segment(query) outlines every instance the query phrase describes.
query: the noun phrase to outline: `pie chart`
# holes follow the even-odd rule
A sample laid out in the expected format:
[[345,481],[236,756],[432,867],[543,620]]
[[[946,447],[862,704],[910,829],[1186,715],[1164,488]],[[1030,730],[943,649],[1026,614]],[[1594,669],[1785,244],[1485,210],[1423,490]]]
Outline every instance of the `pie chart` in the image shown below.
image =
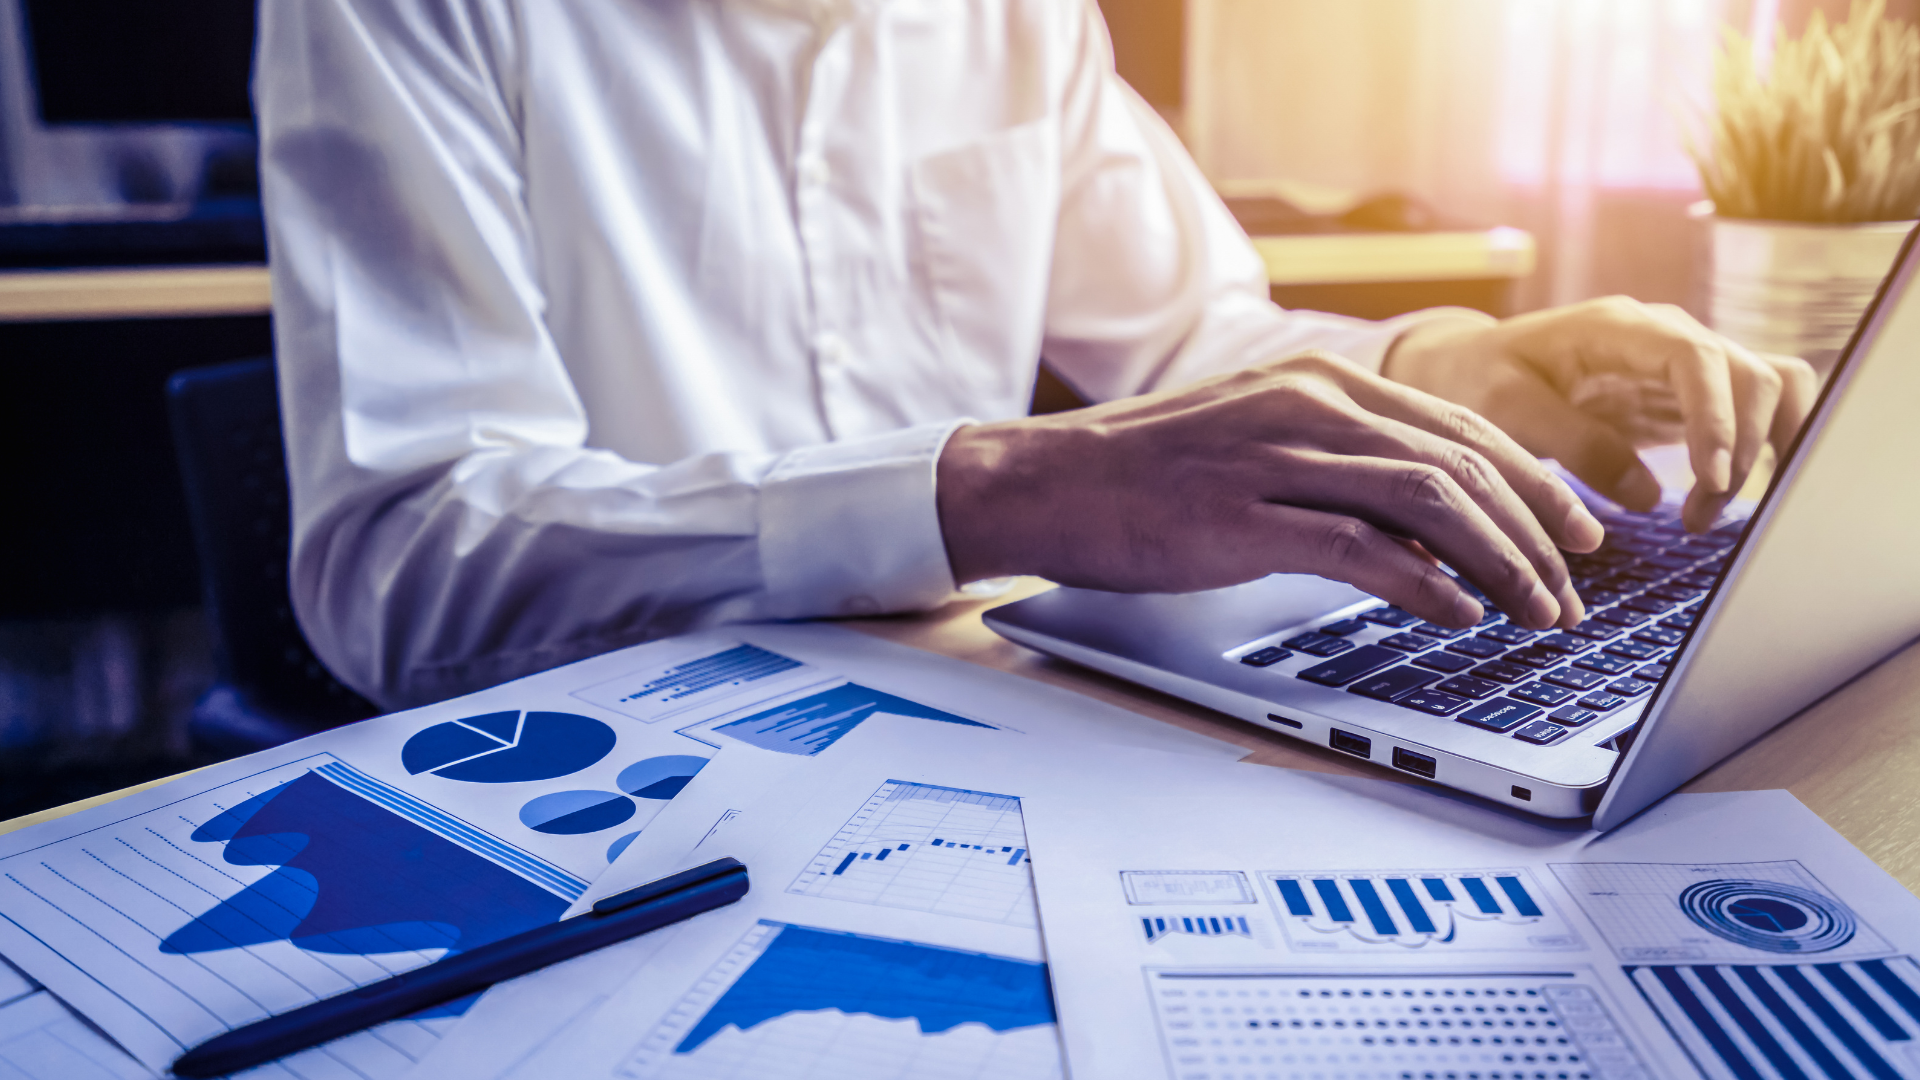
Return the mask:
[[616,779],[617,786],[623,791],[636,797],[664,801],[673,799],[708,761],[704,758],[686,755],[666,755],[643,759],[623,769]]
[[428,772],[447,779],[475,783],[509,783],[548,780],[571,774],[598,762],[612,750],[618,737],[612,728],[599,720],[571,713],[509,710],[440,723],[416,732],[401,748],[402,763],[410,775]]
[[529,801],[519,812],[520,819],[529,829],[548,834],[573,835],[598,831],[623,823],[634,815],[636,808],[632,800],[617,793],[588,790],[573,790],[544,795]]

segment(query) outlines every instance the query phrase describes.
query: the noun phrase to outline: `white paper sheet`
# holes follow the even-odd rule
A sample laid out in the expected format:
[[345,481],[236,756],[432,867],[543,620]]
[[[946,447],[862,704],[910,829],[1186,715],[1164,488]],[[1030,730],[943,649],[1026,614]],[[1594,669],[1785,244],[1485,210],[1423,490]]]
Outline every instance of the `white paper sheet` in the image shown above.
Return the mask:
[[0,957],[0,1005],[4,1005],[34,992],[40,987],[18,969]]
[[1606,836],[1523,819],[1428,790],[1381,782],[1165,759],[1157,766],[1073,772],[1024,799],[1058,1010],[1072,1075],[1121,1080],[1440,1076],[1744,1077],[1920,1076],[1920,902],[1783,791],[1675,796]]
[[49,993],[40,990],[0,1006],[0,1080],[152,1080],[157,1074],[141,1065],[67,1009]]
[[[161,1069],[187,1047],[224,1031],[558,917],[722,745],[744,744],[803,761],[819,754],[872,715],[904,715],[911,726],[975,731],[1019,743],[1032,731],[1224,754],[1239,750],[1113,709],[1043,710],[988,718],[978,707],[1047,698],[1048,689],[1015,679],[1027,693],[949,694],[967,705],[933,707],[914,695],[922,685],[973,688],[993,673],[832,627],[742,627],[635,647],[448,702],[366,722],[215,767],[169,785],[0,838],[0,951],[152,1068]],[[281,1063],[305,1076],[396,1077],[427,1051],[465,1005],[460,1003],[319,1047]]]

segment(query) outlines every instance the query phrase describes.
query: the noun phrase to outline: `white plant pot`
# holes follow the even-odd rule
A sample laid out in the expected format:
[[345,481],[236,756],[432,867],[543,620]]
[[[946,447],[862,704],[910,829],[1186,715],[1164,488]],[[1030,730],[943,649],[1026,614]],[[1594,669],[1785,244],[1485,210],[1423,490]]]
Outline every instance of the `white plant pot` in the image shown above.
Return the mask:
[[1893,263],[1914,221],[1830,225],[1717,217],[1710,201],[1693,205],[1691,215],[1708,222],[1711,232],[1711,273],[1708,299],[1709,321],[1717,331],[1755,351],[1798,356],[1812,364],[1823,378],[1830,373],[1864,310]]

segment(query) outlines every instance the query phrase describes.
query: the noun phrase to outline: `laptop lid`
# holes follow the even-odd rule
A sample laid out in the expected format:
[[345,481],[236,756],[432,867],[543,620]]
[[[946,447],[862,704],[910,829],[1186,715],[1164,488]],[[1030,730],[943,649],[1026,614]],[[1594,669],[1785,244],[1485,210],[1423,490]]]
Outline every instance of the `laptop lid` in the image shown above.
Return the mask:
[[1648,707],[1640,732],[1620,763],[1593,822],[1604,830],[1621,823],[1920,635],[1920,562],[1914,540],[1920,533],[1920,286],[1920,256],[1911,233],[1761,502],[1720,581],[1704,600],[1695,630]]

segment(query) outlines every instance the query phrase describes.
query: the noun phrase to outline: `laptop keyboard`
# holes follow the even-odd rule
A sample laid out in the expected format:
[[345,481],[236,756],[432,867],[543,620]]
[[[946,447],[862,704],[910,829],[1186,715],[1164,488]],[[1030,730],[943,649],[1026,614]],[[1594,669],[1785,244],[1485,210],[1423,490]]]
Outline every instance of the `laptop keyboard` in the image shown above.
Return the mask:
[[1696,604],[1716,582],[1745,527],[1745,521],[1731,522],[1703,535],[1689,534],[1679,525],[1677,509],[1664,507],[1651,513],[1599,513],[1607,539],[1595,553],[1565,555],[1574,586],[1588,608],[1585,621],[1570,630],[1535,632],[1513,624],[1491,608],[1480,626],[1464,631],[1427,624],[1405,611],[1385,604],[1241,656],[1239,663],[1267,668],[1297,655],[1318,660],[1294,673],[1294,677],[1542,746],[1646,697],[1667,673],[1667,662],[1694,626]]

